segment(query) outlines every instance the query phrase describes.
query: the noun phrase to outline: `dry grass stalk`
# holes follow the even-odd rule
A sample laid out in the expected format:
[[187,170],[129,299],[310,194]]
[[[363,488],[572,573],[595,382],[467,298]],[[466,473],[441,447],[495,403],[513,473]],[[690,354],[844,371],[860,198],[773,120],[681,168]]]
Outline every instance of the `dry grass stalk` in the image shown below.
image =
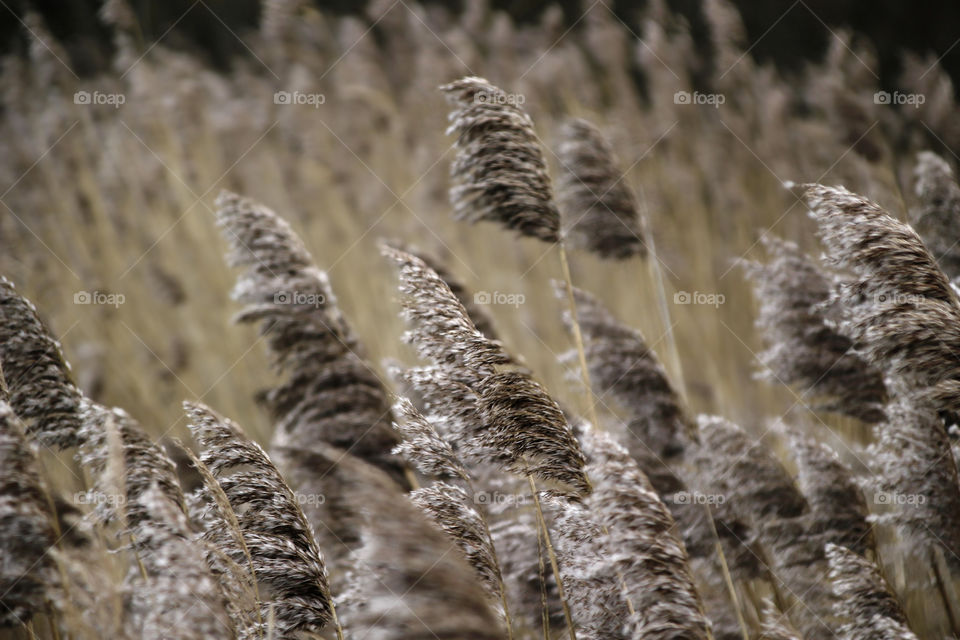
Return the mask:
[[246,551],[250,554],[263,597],[261,613],[263,620],[273,618],[275,637],[295,637],[302,632],[318,633],[331,622],[338,636],[342,637],[321,553],[317,547],[312,530],[298,504],[298,500],[261,447],[248,439],[234,423],[217,415],[201,404],[185,403],[191,431],[203,449],[201,459],[211,470],[235,514],[247,549],[238,548],[229,531],[207,528],[204,536],[240,566],[246,562]]
[[829,562],[832,587],[837,596],[837,613],[847,621],[839,631],[839,636],[845,640],[916,640],[916,636],[910,630],[901,606],[875,564],[847,549],[829,543],[826,547],[826,555]]
[[559,241],[560,216],[554,201],[553,190],[540,142],[534,130],[532,120],[512,96],[482,78],[466,77],[441,87],[454,109],[449,116],[451,123],[447,133],[456,135],[457,156],[451,169],[455,184],[449,194],[457,218],[471,222],[494,221],[523,235],[554,243]]
[[618,167],[611,145],[596,126],[586,120],[578,118],[565,122],[560,131],[560,139],[557,153],[561,170],[558,186],[560,208],[566,221],[565,235],[572,243],[607,259],[625,259],[635,256],[645,256],[646,252],[636,198]]
[[887,394],[881,374],[854,351],[850,338],[838,332],[835,324],[841,312],[831,298],[836,288],[832,278],[794,244],[766,234],[763,242],[770,258],[766,263],[745,263],[747,273],[753,282],[755,298],[761,303],[756,324],[763,334],[768,348],[759,357],[766,367],[761,375],[768,380],[795,386],[802,394],[814,396],[821,403],[815,408],[843,413],[871,423],[882,420]]
[[0,276],[0,358],[10,395],[10,405],[26,426],[28,437],[45,446],[63,449],[78,445],[77,433],[81,425],[80,409],[81,393],[74,384],[69,365],[64,358],[60,344],[41,320],[34,305],[16,292],[13,283]]

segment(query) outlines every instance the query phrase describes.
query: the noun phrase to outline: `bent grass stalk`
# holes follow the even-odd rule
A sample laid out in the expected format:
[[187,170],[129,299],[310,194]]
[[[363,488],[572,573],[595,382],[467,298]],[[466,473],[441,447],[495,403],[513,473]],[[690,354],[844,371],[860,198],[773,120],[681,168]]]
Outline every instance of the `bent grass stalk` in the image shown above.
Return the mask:
[[584,344],[577,311],[573,284],[563,238],[557,244],[563,276],[566,284],[567,298],[575,342],[577,350],[584,392],[587,397],[587,403],[588,417],[597,430],[602,430],[597,415],[587,363]]
[[542,531],[544,541],[553,572],[556,579],[559,596],[568,628],[569,635],[571,640],[577,640],[575,628],[562,580],[557,557],[546,523],[539,498],[537,487],[532,475],[528,473],[527,477],[535,507],[539,526]]

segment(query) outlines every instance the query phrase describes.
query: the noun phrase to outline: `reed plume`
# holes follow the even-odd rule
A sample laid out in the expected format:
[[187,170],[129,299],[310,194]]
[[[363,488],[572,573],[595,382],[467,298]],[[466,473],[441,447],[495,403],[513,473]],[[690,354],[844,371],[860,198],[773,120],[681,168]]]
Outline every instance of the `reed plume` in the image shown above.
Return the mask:
[[561,170],[557,188],[560,206],[566,225],[565,237],[569,237],[573,244],[607,259],[627,259],[634,256],[645,256],[647,249],[644,241],[636,198],[618,167],[616,158],[609,142],[597,127],[587,120],[577,118],[566,121],[561,128],[557,153]]
[[788,616],[778,613],[772,603],[768,600],[764,602],[761,617],[761,625],[760,629],[759,640],[803,640],[801,635],[795,629],[790,622]]
[[451,168],[454,184],[449,193],[456,217],[472,223],[483,221],[496,222],[523,235],[554,243],[559,241],[560,218],[540,142],[534,130],[531,118],[518,104],[516,98],[482,78],[467,77],[440,87],[453,107],[447,134],[456,134],[457,156]]
[[920,203],[910,211],[910,221],[946,275],[952,279],[960,278],[960,247],[956,241],[960,236],[960,192],[953,170],[941,156],[929,151],[924,151],[917,154],[917,161],[914,172],[916,178],[915,191]]
[[[263,599],[260,604],[262,621],[272,620],[276,637],[297,637],[301,632],[319,633],[331,622],[340,636],[340,630],[322,556],[315,542],[313,531],[299,507],[298,500],[261,447],[247,438],[238,426],[201,404],[185,402],[184,406],[189,419],[191,432],[203,450],[201,460],[211,471],[236,517],[245,546],[240,547],[231,532],[219,526],[212,528],[209,524],[220,524],[224,518],[205,520],[208,524],[203,536],[239,566],[245,566],[249,555]],[[208,509],[219,509],[210,487],[203,487]]]
[[76,446],[79,442],[77,433],[81,426],[80,405],[81,393],[74,383],[69,365],[65,359],[60,345],[40,318],[35,306],[17,292],[13,284],[6,278],[0,276],[0,360],[10,393],[9,404],[26,426],[26,436],[42,445],[62,449]]
[[825,551],[829,562],[831,586],[837,597],[837,614],[848,621],[839,629],[839,636],[845,640],[916,640],[916,636],[910,631],[900,603],[882,576],[876,565],[846,548],[828,543]]
[[764,379],[793,386],[805,397],[809,394],[817,400],[816,409],[839,412],[873,424],[884,419],[883,407],[888,397],[881,373],[855,352],[851,339],[837,330],[836,323],[840,318],[840,310],[832,299],[836,286],[831,276],[825,272],[793,243],[766,234],[762,240],[769,256],[767,263],[745,262],[746,272],[754,284],[754,294],[759,303],[759,314],[755,323],[764,336],[767,348],[759,357],[765,368],[761,374]]
[[809,534],[820,539],[849,549],[860,555],[866,555],[868,550],[876,552],[872,528],[868,520],[869,513],[863,492],[848,466],[843,463],[835,451],[825,444],[791,431],[790,438],[791,450],[797,463],[799,488],[809,504],[812,522]]
[[568,504],[564,516],[574,525],[569,529],[562,518],[555,530],[566,541],[562,575],[570,584],[571,600],[578,615],[582,616],[590,638],[710,638],[709,625],[703,615],[700,597],[694,585],[683,543],[673,534],[674,520],[628,452],[605,433],[588,432],[582,437],[589,461],[587,471],[594,483],[594,492],[584,500],[585,508]]
[[57,536],[52,522],[47,491],[43,486],[35,454],[28,443],[21,423],[6,400],[0,400],[0,628],[26,625],[35,614],[45,610],[45,599],[56,574],[48,550],[55,542]]

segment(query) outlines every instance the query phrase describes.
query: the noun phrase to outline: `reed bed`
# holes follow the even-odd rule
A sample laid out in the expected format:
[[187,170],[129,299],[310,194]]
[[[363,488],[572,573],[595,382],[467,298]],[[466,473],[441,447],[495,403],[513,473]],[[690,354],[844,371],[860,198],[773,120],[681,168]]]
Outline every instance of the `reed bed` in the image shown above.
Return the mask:
[[524,25],[478,1],[457,14],[435,4],[371,2],[362,17],[334,15],[300,2],[264,2],[259,32],[238,34],[251,52],[216,71],[193,53],[141,42],[136,14],[124,0],[110,0],[100,15],[115,40],[115,71],[81,79],[38,15],[25,18],[35,45],[1,67],[0,283],[0,638],[489,639],[793,640],[960,637],[960,288],[960,193],[953,160],[960,149],[952,84],[934,61],[906,57],[897,95],[925,97],[914,106],[880,100],[869,47],[849,33],[834,33],[825,60],[791,77],[753,58],[739,15],[726,0],[703,3],[711,53],[701,51],[688,24],[661,2],[648,2],[632,35],[601,1],[568,30],[557,7]]

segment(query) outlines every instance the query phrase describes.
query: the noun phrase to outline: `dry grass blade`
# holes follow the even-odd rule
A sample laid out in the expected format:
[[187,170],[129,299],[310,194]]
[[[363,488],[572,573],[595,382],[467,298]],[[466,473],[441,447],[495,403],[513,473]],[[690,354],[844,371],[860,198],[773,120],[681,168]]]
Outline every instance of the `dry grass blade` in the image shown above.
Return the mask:
[[882,576],[875,564],[840,546],[827,544],[826,553],[829,562],[832,587],[838,598],[836,607],[838,614],[849,621],[840,629],[840,636],[846,640],[916,640],[916,636],[910,630],[900,604]]
[[22,425],[6,401],[0,401],[0,628],[27,624],[34,614],[43,610],[48,586],[56,577],[53,564],[46,553],[55,540],[55,528],[51,521],[46,491],[42,486],[35,454],[26,440]]
[[[294,637],[303,632],[319,633],[327,624],[333,622],[339,630],[325,567],[311,528],[300,509],[296,498],[262,448],[248,439],[236,425],[200,404],[185,403],[191,431],[204,450],[201,459],[212,471],[235,513],[261,589],[263,620],[274,620],[276,637]],[[205,533],[207,539],[216,544],[237,564],[242,565],[247,561],[243,550],[237,548],[228,532],[208,529]]]
[[795,386],[800,392],[815,396],[822,404],[816,408],[847,414],[867,422],[878,422],[884,418],[882,407],[888,399],[882,375],[855,352],[850,338],[838,332],[834,322],[839,320],[839,310],[831,299],[836,287],[831,277],[793,243],[767,235],[762,239],[770,257],[766,263],[745,263],[746,272],[753,282],[755,297],[760,306],[756,324],[763,334],[768,348],[759,356],[766,368],[761,375],[766,379]]
[[571,239],[572,243],[607,259],[626,259],[636,255],[644,256],[646,252],[636,198],[624,179],[623,173],[619,170],[611,145],[596,126],[585,119],[568,120],[561,129],[557,154],[561,168],[561,174],[558,183],[559,202],[567,227],[565,235]]
[[960,234],[960,187],[950,166],[941,156],[929,151],[918,153],[914,173],[916,177],[915,191],[920,201],[919,206],[910,211],[911,223],[923,240],[946,275],[952,279],[960,277],[960,248],[956,241]]
[[456,134],[457,156],[450,170],[456,184],[449,193],[456,217],[470,222],[493,221],[524,235],[550,242],[559,242],[560,217],[553,196],[553,191],[540,143],[534,130],[532,120],[512,96],[482,78],[466,77],[440,88],[454,108],[449,117],[452,123],[447,132]]
[[864,495],[851,471],[828,445],[797,433],[791,433],[790,442],[792,451],[797,463],[800,489],[810,505],[812,524],[810,534],[828,542],[848,548],[861,555],[866,555],[868,550],[876,551],[872,528],[868,520],[868,509]]
[[244,269],[232,294],[247,305],[236,321],[260,324],[261,333],[266,337],[275,366],[288,376],[287,381],[264,395],[276,422],[275,447],[308,447],[318,441],[346,449],[391,473],[400,482],[405,482],[404,467],[390,451],[399,442],[392,430],[387,393],[371,366],[362,359],[362,348],[339,309],[325,273],[316,267],[312,258],[288,223],[269,209],[249,199],[224,191],[218,198],[218,222],[231,246],[230,263]]
[[65,360],[59,343],[40,319],[34,304],[16,292],[13,283],[0,276],[0,360],[10,393],[10,405],[26,426],[28,437],[46,446],[64,449],[78,444],[77,433],[81,425],[79,411],[81,395],[72,378],[69,365]]

